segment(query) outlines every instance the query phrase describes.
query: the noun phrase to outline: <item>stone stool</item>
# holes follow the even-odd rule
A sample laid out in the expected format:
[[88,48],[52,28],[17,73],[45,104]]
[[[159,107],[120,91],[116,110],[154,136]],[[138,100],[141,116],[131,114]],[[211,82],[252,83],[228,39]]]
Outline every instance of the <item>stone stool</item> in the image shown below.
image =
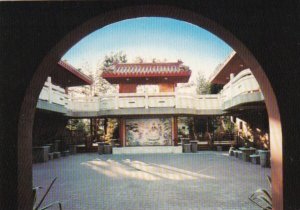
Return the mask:
[[233,152],[235,157],[238,158],[238,151],[240,150],[234,150]]
[[234,156],[234,147],[230,147],[229,152],[229,156]]
[[198,151],[198,147],[197,149],[198,145],[198,142],[196,141],[190,141],[191,145],[191,152],[195,153]]
[[48,156],[49,160],[53,160],[53,155],[55,154],[51,153],[48,153]]
[[250,162],[250,158],[249,154],[243,152],[242,155],[242,159],[246,162]]
[[112,146],[110,145],[104,145],[104,154],[112,154]]
[[268,150],[258,150],[260,157],[260,163],[261,167],[270,167],[270,151]]
[[104,147],[105,143],[103,142],[98,142],[98,154],[100,155],[104,154]]

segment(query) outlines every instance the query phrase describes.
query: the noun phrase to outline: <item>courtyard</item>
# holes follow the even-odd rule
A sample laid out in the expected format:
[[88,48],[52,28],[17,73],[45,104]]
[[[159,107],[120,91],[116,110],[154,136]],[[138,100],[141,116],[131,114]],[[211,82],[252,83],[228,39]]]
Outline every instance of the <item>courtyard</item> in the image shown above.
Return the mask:
[[[193,154],[165,154],[123,155],[99,155],[95,153],[88,153],[78,154],[33,165],[33,186],[40,186],[45,187],[38,192],[38,202],[55,176],[57,179],[42,205],[60,200],[64,210],[87,209],[91,210],[95,209],[120,209],[124,210],[145,209],[191,209],[214,210],[254,210],[259,209],[248,200],[248,196],[258,188],[264,188],[270,191],[266,176],[270,174],[270,168],[263,168],[259,165],[252,164],[233,157],[229,157],[227,152],[203,151]],[[50,209],[58,209],[57,206]]]

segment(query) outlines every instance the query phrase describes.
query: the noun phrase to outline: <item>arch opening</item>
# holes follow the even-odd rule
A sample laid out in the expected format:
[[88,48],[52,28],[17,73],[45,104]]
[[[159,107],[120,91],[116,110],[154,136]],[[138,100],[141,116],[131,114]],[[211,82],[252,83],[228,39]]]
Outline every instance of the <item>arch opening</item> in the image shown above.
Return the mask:
[[71,32],[58,43],[57,43],[43,60],[36,71],[28,88],[23,104],[19,121],[18,134],[18,144],[23,146],[18,147],[18,158],[21,160],[27,158],[27,162],[18,166],[19,173],[23,175],[19,179],[19,184],[23,186],[18,193],[23,196],[20,200],[24,200],[24,194],[30,195],[31,187],[32,182],[28,183],[27,178],[31,179],[31,171],[32,167],[29,163],[31,160],[31,149],[31,133],[33,124],[35,103],[38,98],[39,92],[51,70],[51,66],[57,63],[66,51],[81,39],[95,30],[118,21],[131,18],[147,16],[153,16],[168,17],[181,20],[192,23],[211,32],[221,38],[235,50],[247,64],[250,68],[258,82],[265,97],[265,101],[268,113],[269,119],[271,146],[272,182],[273,209],[283,209],[283,193],[282,162],[282,137],[280,117],[276,99],[270,83],[262,68],[249,50],[241,42],[225,29],[213,21],[199,15],[183,9],[175,8],[164,6],[140,6],[136,7],[131,7],[115,10],[91,19]]

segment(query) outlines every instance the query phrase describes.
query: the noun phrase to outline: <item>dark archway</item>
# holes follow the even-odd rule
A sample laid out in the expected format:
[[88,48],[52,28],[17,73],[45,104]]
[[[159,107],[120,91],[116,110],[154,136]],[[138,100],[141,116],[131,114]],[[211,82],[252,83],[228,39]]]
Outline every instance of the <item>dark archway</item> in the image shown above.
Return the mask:
[[173,18],[187,21],[206,29],[224,40],[236,50],[252,70],[260,85],[265,98],[269,116],[270,127],[272,163],[273,193],[273,203],[274,209],[283,209],[283,184],[282,147],[282,138],[281,123],[276,98],[270,83],[261,67],[252,54],[235,36],[219,25],[208,19],[196,13],[176,7],[162,6],[137,6],[135,7],[128,7],[107,12],[88,21],[71,32],[57,43],[42,61],[37,69],[27,90],[26,95],[21,108],[18,126],[18,174],[20,174],[18,177],[18,205],[20,209],[24,209],[24,205],[30,209],[31,187],[31,170],[31,134],[34,114],[35,102],[36,102],[40,91],[47,76],[51,70],[51,65],[56,64],[64,53],[79,40],[91,32],[108,24],[124,19],[145,16],[160,16]]
[[[51,65],[55,65],[66,51],[82,38],[95,30],[111,23],[125,19],[144,16],[164,16],[178,19],[193,23],[212,32],[224,40],[234,48],[248,64],[252,70],[261,87],[262,91],[264,95],[269,116],[270,128],[270,136],[272,143],[271,145],[273,189],[272,193],[274,201],[274,208],[279,209],[282,202],[282,176],[281,178],[282,170],[282,139],[280,119],[277,103],[274,92],[272,90],[271,85],[259,64],[251,53],[235,37],[222,27],[210,20],[186,10],[176,8],[160,6],[141,6],[139,7],[135,7],[116,10],[94,18],[83,24],[63,38],[52,50],[40,65],[33,78],[30,89],[40,90],[45,80],[46,76],[50,73]],[[39,95],[28,90],[29,94],[25,98],[37,98]],[[23,106],[24,107],[23,113],[31,113],[28,109],[27,101],[25,99]],[[24,128],[20,127],[19,130],[19,135],[23,136]],[[22,122],[20,125],[24,125]]]

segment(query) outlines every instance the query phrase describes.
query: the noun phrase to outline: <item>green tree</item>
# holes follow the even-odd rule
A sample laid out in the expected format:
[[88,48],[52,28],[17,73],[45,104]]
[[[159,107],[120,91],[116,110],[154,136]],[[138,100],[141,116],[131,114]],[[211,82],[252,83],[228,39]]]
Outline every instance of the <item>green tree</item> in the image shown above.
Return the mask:
[[117,63],[126,63],[127,61],[127,55],[121,51],[120,52],[114,53],[113,52],[109,55],[107,55],[105,56],[103,61],[98,64],[99,66],[95,76],[94,77],[94,88],[93,86],[94,91],[94,95],[96,96],[101,93],[104,94],[108,92],[109,90],[113,90],[116,89],[116,85],[113,85],[108,82],[104,79],[103,80],[102,75],[103,71],[107,69],[113,65]]
[[106,55],[102,64],[103,66],[103,67],[107,68],[117,63],[127,63],[127,56],[124,52],[120,51],[121,52],[113,53],[113,51],[110,55]]
[[210,94],[217,94],[222,90],[223,86],[222,84],[211,84],[210,90]]
[[68,121],[68,122],[66,126],[67,129],[71,131],[79,131],[85,133],[89,132],[87,131],[88,127],[84,121],[83,119],[71,119],[69,120]]
[[210,94],[211,92],[211,85],[204,76],[201,72],[198,72],[197,79],[197,86],[196,90],[197,94]]
[[116,138],[118,133],[116,133],[117,131],[118,124],[118,120],[114,118],[108,118],[106,131],[105,140],[106,143],[111,143],[112,138]]

